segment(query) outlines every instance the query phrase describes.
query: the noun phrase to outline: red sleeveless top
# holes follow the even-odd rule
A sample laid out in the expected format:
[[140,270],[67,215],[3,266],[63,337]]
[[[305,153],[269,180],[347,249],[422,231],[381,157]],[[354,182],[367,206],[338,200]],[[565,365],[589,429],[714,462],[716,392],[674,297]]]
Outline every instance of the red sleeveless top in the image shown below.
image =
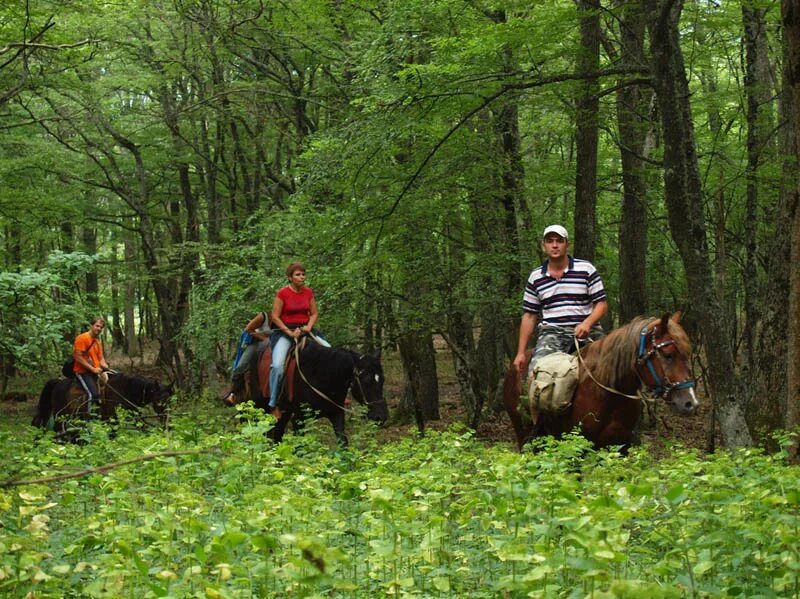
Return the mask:
[[314,298],[313,290],[305,286],[300,293],[295,292],[290,285],[278,290],[277,296],[283,301],[283,307],[279,318],[288,326],[294,326],[305,325],[310,320],[310,310],[311,302]]

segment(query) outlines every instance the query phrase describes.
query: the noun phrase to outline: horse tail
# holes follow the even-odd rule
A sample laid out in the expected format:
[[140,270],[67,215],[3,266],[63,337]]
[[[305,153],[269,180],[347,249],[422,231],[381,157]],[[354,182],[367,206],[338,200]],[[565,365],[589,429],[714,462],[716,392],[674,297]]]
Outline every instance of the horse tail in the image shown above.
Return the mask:
[[48,422],[52,411],[52,396],[54,388],[59,383],[59,379],[49,379],[46,383],[40,395],[37,411],[32,421],[32,426],[46,428]]
[[519,411],[520,396],[522,392],[522,382],[520,373],[514,364],[511,364],[505,376],[503,386],[503,401],[517,438],[518,448],[520,450],[531,434],[533,427],[529,420],[524,420]]

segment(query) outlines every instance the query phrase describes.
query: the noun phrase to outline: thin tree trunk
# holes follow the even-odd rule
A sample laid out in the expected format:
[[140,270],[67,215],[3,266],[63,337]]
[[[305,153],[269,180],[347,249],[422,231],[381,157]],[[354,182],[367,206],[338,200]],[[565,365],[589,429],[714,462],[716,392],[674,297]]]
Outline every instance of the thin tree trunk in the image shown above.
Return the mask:
[[[786,420],[786,429],[797,432],[800,421],[800,202],[798,202],[798,187],[800,183],[796,177],[794,184],[794,200],[788,211],[792,228],[790,236],[791,241],[790,282],[788,326],[787,369],[787,384],[788,390]],[[787,77],[792,97],[792,111],[790,117],[794,131],[796,157],[800,159],[798,148],[800,144],[800,7],[796,1],[782,0],[782,18],[785,35],[785,62],[787,66]],[[790,459],[796,463],[800,460],[800,443],[796,436],[790,448]]]
[[132,237],[126,233],[124,240],[124,249],[125,267],[123,300],[124,310],[124,322],[125,354],[129,356],[135,356],[139,354],[135,323],[135,308],[137,299],[136,292],[135,263],[136,265],[136,250]]
[[[772,160],[772,148],[768,143],[772,122],[770,71],[767,49],[767,33],[763,10],[754,8],[748,4],[743,5],[746,55],[745,59],[748,133],[747,140],[748,161],[747,180],[747,219],[764,221],[772,232],[764,241],[765,250],[758,252],[755,221],[746,229],[747,262],[745,276],[745,318],[744,333],[747,344],[750,369],[750,395],[746,412],[749,426],[759,444],[774,450],[776,446],[770,434],[783,426],[786,415],[787,379],[787,307],[789,303],[790,251],[791,215],[788,208],[796,201],[797,191],[796,160],[786,158],[796,155],[796,144],[791,126],[781,126],[779,130],[781,153],[782,178],[777,205],[771,211],[766,206],[758,216],[757,205],[768,206],[763,198],[759,200],[758,168]],[[788,73],[785,67],[783,73],[783,89],[778,98],[780,121],[791,120],[792,104]],[[759,264],[757,253],[764,257],[764,266],[769,284],[752,285],[755,274],[764,282],[764,274],[756,269]]]
[[757,294],[759,289],[757,282],[753,280],[759,274],[757,252],[758,198],[759,194],[758,175],[766,142],[772,128],[770,104],[772,94],[769,79],[770,74],[765,9],[754,7],[749,0],[745,0],[742,7],[745,53],[745,81],[747,132],[747,151],[745,229],[745,282],[744,286],[745,312],[743,331],[748,364],[752,364],[754,357],[754,332],[758,314]]
[[125,343],[120,307],[120,270],[115,251],[113,251],[111,261],[110,277],[111,283],[111,324],[110,328],[114,347],[125,348]]
[[[648,133],[650,128],[649,109],[652,93],[649,89],[639,85],[626,85],[617,92],[617,104],[623,187],[621,217],[619,236],[620,322],[627,322],[638,315],[645,315],[648,311],[646,268],[648,226],[644,158]],[[646,64],[644,53],[645,22],[641,4],[636,2],[621,6],[620,36],[622,44],[620,60],[622,66],[640,66]]]
[[[573,249],[575,256],[591,261],[595,260],[595,249],[597,241],[597,229],[596,210],[597,188],[598,113],[599,109],[598,85],[597,80],[591,78],[580,84],[580,93],[576,107],[576,183],[574,240]],[[599,69],[600,27],[599,5],[597,0],[578,0],[578,14],[581,44],[577,61],[577,71],[580,75],[595,72]]]
[[398,414],[403,415],[414,414],[420,424],[420,417],[425,421],[440,419],[437,368],[432,336],[429,332],[417,329],[407,331],[398,338],[398,345],[405,376],[405,382],[403,394],[398,409]]
[[[99,309],[98,284],[98,275],[96,267],[93,266],[85,275],[85,289],[87,302],[96,313]],[[97,233],[92,224],[87,222],[83,228],[83,249],[89,255],[95,255],[97,252]],[[100,315],[98,311],[97,315]]]

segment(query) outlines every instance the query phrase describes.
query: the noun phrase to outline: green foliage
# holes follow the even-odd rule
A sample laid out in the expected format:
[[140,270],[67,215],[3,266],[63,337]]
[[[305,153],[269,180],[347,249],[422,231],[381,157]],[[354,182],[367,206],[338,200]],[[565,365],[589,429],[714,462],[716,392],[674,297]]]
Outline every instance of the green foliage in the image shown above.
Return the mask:
[[74,290],[75,281],[93,267],[96,258],[80,253],[67,254],[56,252],[49,256],[47,266],[37,271],[26,269],[19,272],[0,271],[0,324],[2,331],[0,338],[0,353],[13,356],[20,368],[29,371],[40,369],[48,370],[62,358],[67,346],[64,341],[76,328],[85,326],[90,318],[80,300],[74,303],[60,301],[62,294]]
[[145,461],[74,480],[0,490],[0,591],[9,596],[156,597],[324,596],[483,597],[800,597],[800,472],[782,458],[752,451],[703,457],[675,446],[669,457],[657,461],[641,448],[627,457],[591,450],[581,438],[542,443],[537,452],[520,454],[482,444],[458,429],[377,445],[373,430],[355,418],[352,448],[333,452],[327,424],[275,447],[263,437],[273,418],[243,406],[243,422],[232,428],[210,410],[174,419],[170,431],[145,434],[123,430],[113,441],[102,426],[92,423],[87,446],[57,445],[48,438],[36,441],[30,429],[0,430],[4,447],[18,459],[4,463],[2,478],[30,479],[167,450],[219,451]]

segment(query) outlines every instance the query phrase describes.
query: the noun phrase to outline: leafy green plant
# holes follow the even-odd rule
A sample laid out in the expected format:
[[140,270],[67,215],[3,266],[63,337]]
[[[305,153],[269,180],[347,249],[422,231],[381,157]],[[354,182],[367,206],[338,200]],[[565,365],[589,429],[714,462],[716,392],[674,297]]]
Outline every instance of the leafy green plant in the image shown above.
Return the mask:
[[[625,458],[614,452],[594,452],[581,437],[541,442],[535,452],[513,453],[504,448],[486,446],[459,428],[381,444],[374,443],[375,430],[354,418],[351,448],[339,450],[325,428],[312,426],[301,436],[290,435],[278,447],[265,438],[273,419],[244,404],[235,423],[226,411],[202,410],[193,418],[177,417],[169,434],[121,429],[114,439],[102,424],[90,423],[86,445],[58,445],[49,433],[38,439],[27,429],[0,428],[0,441],[18,460],[4,463],[2,479],[33,481],[0,489],[0,592],[9,596],[74,597],[324,597],[386,596],[409,597],[800,597],[800,472],[780,455],[751,451],[704,456],[675,446],[667,458],[656,460],[640,447]],[[35,480],[144,455],[156,457],[65,481]]]

